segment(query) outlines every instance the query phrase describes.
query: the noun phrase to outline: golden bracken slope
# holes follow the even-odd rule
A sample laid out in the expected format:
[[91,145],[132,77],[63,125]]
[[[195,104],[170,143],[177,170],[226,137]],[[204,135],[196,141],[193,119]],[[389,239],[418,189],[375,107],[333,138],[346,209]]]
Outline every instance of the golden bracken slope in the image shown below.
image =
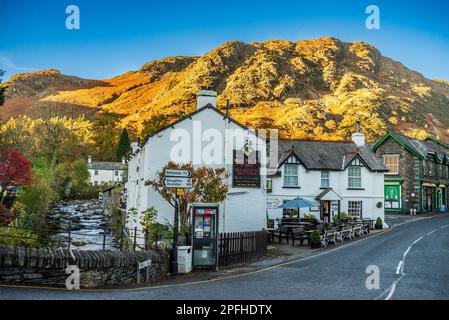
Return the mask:
[[374,140],[391,129],[400,130],[413,135],[420,135],[434,132],[444,139],[449,139],[449,86],[447,82],[429,80],[419,73],[408,69],[400,63],[383,56],[376,48],[364,42],[344,43],[332,37],[295,42],[274,40],[261,43],[228,42],[201,57],[171,57],[148,63],[139,70],[105,80],[89,80],[63,75],[54,70],[18,75],[3,84],[6,88],[7,100],[2,114],[3,118],[32,113],[45,105],[57,106],[71,114],[84,113],[90,115],[100,112],[112,112],[121,115],[123,125],[131,125],[138,128],[142,120],[157,114],[164,114],[174,120],[195,110],[195,93],[203,86],[214,87],[219,93],[219,108],[224,110],[227,99],[231,105],[231,114],[236,120],[255,128],[278,128],[284,138],[343,139],[348,137],[359,119],[369,139]]

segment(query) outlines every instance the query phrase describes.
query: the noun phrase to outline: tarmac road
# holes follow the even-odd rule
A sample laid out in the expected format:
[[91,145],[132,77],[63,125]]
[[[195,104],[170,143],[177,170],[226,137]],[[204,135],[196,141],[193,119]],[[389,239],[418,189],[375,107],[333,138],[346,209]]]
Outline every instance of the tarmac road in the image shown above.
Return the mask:
[[[241,275],[234,275],[225,279],[190,284],[186,283],[135,290],[93,291],[64,291],[56,290],[0,287],[0,299],[80,299],[87,300],[110,299],[130,300],[147,299],[169,299],[182,300],[201,299],[208,300],[247,299],[251,300],[330,299],[344,300],[349,299],[449,299],[449,215],[442,215],[427,219],[412,220],[394,224],[394,228],[389,231],[360,241],[318,251],[310,256],[276,266]],[[379,288],[368,289],[366,285],[367,278],[371,275],[366,273],[369,266],[380,271],[379,278]],[[377,283],[369,281],[370,285]]]

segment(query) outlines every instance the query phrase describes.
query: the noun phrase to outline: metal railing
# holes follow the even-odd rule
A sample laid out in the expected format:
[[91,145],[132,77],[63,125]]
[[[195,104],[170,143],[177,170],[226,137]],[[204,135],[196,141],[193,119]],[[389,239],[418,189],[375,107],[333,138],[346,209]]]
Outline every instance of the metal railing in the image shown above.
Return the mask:
[[[156,232],[154,234],[150,234],[147,229],[129,228],[124,226],[114,227],[109,224],[95,229],[89,228],[80,229],[74,228],[70,217],[66,217],[61,220],[59,224],[49,219],[43,219],[28,217],[23,217],[4,215],[0,215],[0,222],[9,219],[13,221],[5,225],[0,223],[0,231],[7,230],[14,230],[29,231],[33,236],[23,235],[19,235],[12,233],[0,232],[0,238],[8,238],[35,241],[42,246],[61,247],[70,249],[74,247],[73,243],[77,240],[86,240],[86,244],[92,246],[96,246],[104,250],[111,248],[122,251],[152,250],[158,250],[158,243],[164,239],[164,234]],[[89,233],[82,230],[97,230],[103,232],[99,234]],[[49,228],[51,224],[58,225],[58,228]],[[99,237],[102,240],[98,241]]]

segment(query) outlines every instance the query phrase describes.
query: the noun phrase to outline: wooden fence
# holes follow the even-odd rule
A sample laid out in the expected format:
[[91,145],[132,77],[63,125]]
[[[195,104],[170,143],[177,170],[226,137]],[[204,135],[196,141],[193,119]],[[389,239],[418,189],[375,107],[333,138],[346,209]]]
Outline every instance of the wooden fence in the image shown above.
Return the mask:
[[219,262],[219,266],[228,266],[248,262],[254,259],[261,258],[266,254],[267,248],[267,235],[266,231],[262,231],[258,232],[227,233],[219,234],[218,252]]

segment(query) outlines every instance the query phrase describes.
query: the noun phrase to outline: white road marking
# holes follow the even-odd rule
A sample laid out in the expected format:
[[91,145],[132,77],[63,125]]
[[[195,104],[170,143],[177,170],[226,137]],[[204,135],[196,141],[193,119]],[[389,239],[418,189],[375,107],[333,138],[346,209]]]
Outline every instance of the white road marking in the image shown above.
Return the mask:
[[396,269],[396,275],[399,275],[401,271],[401,268],[403,264],[403,263],[402,259],[398,264],[397,268]]
[[[405,264],[405,260],[407,256],[413,247],[414,246],[421,241],[426,237],[431,235],[437,231],[447,228],[449,225],[445,225],[434,230],[415,240],[407,249],[403,254],[403,258],[399,263],[396,269],[396,275],[401,275],[401,277],[394,281],[392,285],[390,286],[389,290],[387,289],[389,292],[385,300],[390,300],[393,296],[395,292],[397,285],[401,279],[405,276],[404,269]],[[382,296],[386,293],[384,293],[380,296]]]
[[394,294],[396,287],[397,283],[396,285],[396,281],[392,286],[390,292],[386,298],[385,300],[390,300]]

